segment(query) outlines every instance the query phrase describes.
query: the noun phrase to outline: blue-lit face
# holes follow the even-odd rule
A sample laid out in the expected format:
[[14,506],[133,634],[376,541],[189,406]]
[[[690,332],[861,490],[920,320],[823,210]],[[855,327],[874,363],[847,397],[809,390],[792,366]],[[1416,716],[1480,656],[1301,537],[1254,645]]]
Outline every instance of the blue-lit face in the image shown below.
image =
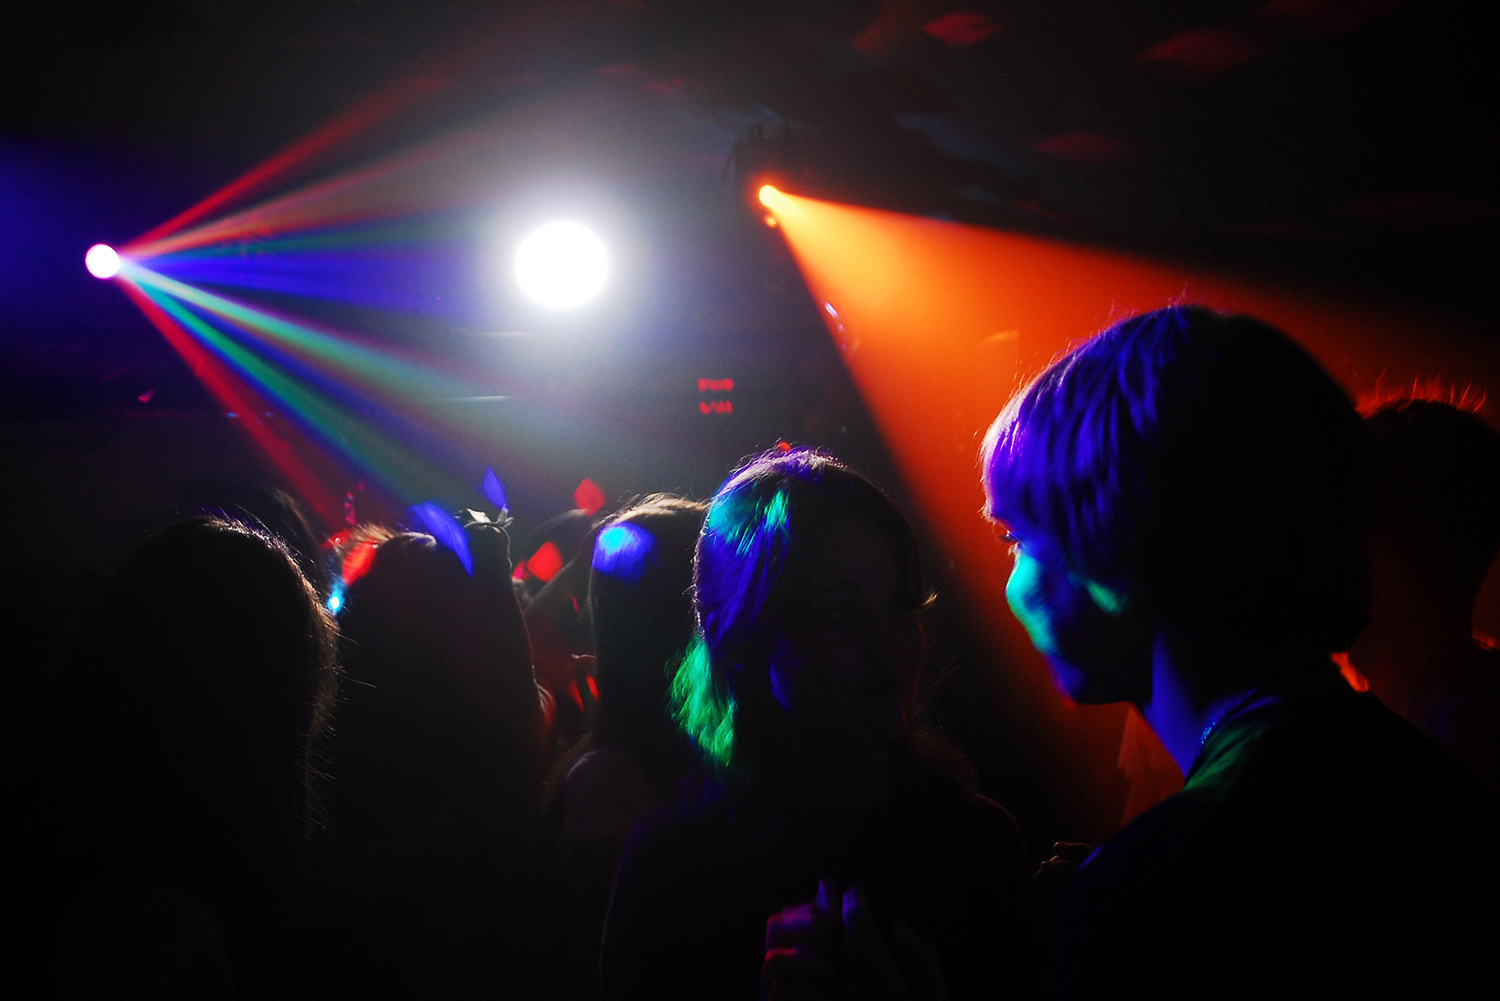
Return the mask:
[[872,749],[886,747],[908,727],[925,645],[917,611],[901,587],[899,564],[888,543],[874,527],[858,520],[832,525],[805,542],[796,559],[797,569],[781,627],[774,637],[769,667],[773,698],[787,714],[795,732],[817,743]]
[[1048,660],[1056,687],[1072,699],[1082,703],[1142,702],[1148,697],[1151,665],[1151,639],[1125,609],[1120,597],[1085,579],[1072,568],[1060,548],[1038,535],[1020,539],[1012,532],[1014,564],[1006,587],[1007,602],[1037,648]]

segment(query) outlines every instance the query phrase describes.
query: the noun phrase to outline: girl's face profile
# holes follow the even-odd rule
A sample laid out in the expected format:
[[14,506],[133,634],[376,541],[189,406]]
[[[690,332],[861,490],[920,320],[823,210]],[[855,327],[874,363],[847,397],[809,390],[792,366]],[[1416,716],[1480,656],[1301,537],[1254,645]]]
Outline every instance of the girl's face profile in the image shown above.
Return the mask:
[[874,526],[857,519],[840,519],[801,541],[779,627],[773,635],[769,668],[772,696],[798,732],[813,742],[876,750],[889,745],[908,727],[925,644],[917,611],[903,587],[901,567],[890,545]]

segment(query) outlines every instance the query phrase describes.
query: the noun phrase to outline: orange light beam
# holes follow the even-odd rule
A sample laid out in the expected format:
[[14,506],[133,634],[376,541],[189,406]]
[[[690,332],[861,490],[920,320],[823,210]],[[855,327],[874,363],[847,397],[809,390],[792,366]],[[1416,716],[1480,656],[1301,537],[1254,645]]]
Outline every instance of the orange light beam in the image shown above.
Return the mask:
[[1113,737],[1087,732],[1102,727],[1098,710],[1067,705],[1053,692],[1045,666],[1007,612],[1003,590],[1010,563],[981,516],[978,453],[982,433],[1014,389],[1069,345],[1124,317],[1175,302],[1194,302],[1262,317],[1298,339],[1355,394],[1379,382],[1453,373],[1482,392],[1500,384],[1500,361],[1486,337],[1455,328],[1440,339],[1428,317],[1277,288],[1199,269],[969,226],[809,199],[763,187],[761,200],[773,214],[922,515],[953,564],[961,600],[971,605],[971,621],[984,624],[998,653],[1012,666],[997,679],[1008,699],[1029,709],[1010,721],[1022,730],[1016,739],[1043,745],[1058,761],[1061,777],[1093,789],[1103,808],[1078,820],[1078,830],[1106,836],[1120,818],[1106,815],[1121,783],[1112,761],[1065,761],[1077,746],[1096,758],[1118,753],[1121,715],[1109,717]]

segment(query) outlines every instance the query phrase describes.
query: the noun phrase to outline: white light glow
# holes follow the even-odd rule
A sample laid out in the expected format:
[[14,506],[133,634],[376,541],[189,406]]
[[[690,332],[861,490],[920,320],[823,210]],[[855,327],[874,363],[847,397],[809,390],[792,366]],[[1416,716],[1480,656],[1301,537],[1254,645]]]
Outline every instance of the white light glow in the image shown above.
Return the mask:
[[546,306],[562,309],[576,307],[594,297],[602,288],[608,276],[609,260],[605,245],[597,235],[578,223],[561,221],[546,224],[525,238],[518,249],[515,264],[517,278],[525,294]]
[[96,244],[87,251],[85,257],[85,265],[90,274],[99,279],[108,279],[114,277],[120,270],[120,258],[114,249],[104,244]]

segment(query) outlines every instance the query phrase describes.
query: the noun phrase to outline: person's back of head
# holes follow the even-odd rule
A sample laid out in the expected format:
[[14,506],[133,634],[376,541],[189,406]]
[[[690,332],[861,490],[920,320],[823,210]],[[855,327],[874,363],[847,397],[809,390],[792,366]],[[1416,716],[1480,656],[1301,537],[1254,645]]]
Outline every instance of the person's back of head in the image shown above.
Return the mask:
[[1385,456],[1385,474],[1375,515],[1371,550],[1375,601],[1369,626],[1348,653],[1349,665],[1359,671],[1373,694],[1424,732],[1494,790],[1500,789],[1500,678],[1500,658],[1474,634],[1474,608],[1485,576],[1500,546],[1500,435],[1477,415],[1444,402],[1415,399],[1384,404],[1365,420]]
[[593,550],[589,589],[589,603],[594,635],[599,706],[596,734],[603,736],[619,728],[643,727],[657,729],[670,724],[668,697],[670,671],[692,638],[694,618],[691,596],[694,550],[707,508],[701,503],[665,495],[654,495],[617,513],[598,533]]
[[[342,658],[350,689],[338,715],[334,757],[339,776],[332,800],[347,830],[371,831],[388,825],[421,824],[425,814],[467,804],[483,811],[501,810],[532,794],[537,696],[518,607],[508,579],[503,534],[490,525],[467,533],[476,558],[472,575],[453,552],[426,534],[376,532],[356,544],[374,548],[366,570],[347,586],[341,612]],[[502,549],[491,568],[479,549],[492,543]]]
[[987,435],[984,457],[989,513],[1026,534],[1040,534],[1060,548],[1080,577],[1148,609],[1152,615],[1246,648],[1297,647],[1321,653],[1347,648],[1364,624],[1369,600],[1366,536],[1378,461],[1350,399],[1328,374],[1289,337],[1259,320],[1181,305],[1127,319],[1071,350],[1012,399]]
[[341,635],[344,641],[346,665],[356,665],[369,684],[393,683],[405,674],[399,662],[411,656],[444,666],[454,656],[450,648],[463,639],[454,629],[465,627],[461,598],[465,574],[459,559],[427,534],[373,530],[362,534],[355,544],[364,565],[356,579],[348,581],[340,612]]
[[1366,418],[1366,424],[1384,454],[1384,476],[1376,520],[1376,545],[1397,557],[1404,571],[1418,576],[1420,587],[1443,589],[1472,603],[1500,546],[1500,434],[1477,415],[1440,401],[1414,399],[1387,403]]
[[322,548],[322,539],[305,505],[295,497],[270,483],[261,480],[228,479],[207,481],[182,492],[181,501],[188,513],[198,513],[251,525],[263,531],[282,543],[319,594],[326,597],[330,586],[329,574]]
[[313,744],[325,725],[336,693],[333,625],[310,584],[282,545],[243,525],[215,518],[196,518],[176,524],[155,536],[123,566],[104,600],[67,686],[75,713],[77,765],[96,803],[97,839],[148,865],[153,857],[168,865],[237,855],[248,876],[254,860],[299,851],[310,812]]

